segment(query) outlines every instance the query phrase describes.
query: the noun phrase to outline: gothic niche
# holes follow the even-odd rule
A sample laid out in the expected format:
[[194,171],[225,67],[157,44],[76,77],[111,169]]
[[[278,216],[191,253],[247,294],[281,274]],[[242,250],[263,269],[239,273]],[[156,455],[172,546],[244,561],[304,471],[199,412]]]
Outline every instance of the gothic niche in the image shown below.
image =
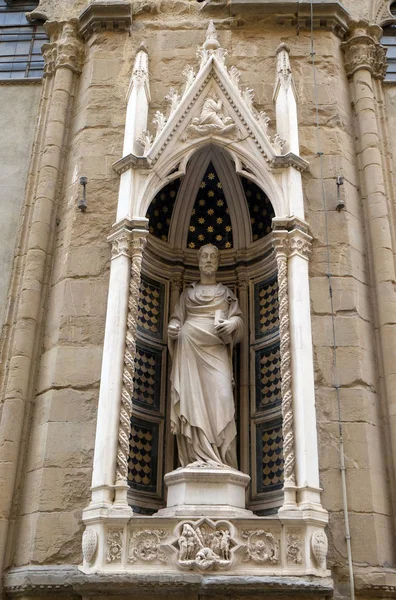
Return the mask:
[[[149,235],[143,261],[140,294],[129,461],[129,500],[136,514],[152,514],[164,506],[164,474],[179,466],[175,441],[170,431],[169,382],[170,361],[168,355],[166,335],[169,317],[182,290],[198,278],[197,252],[205,243],[217,246],[220,252],[220,264],[216,279],[236,293],[245,321],[244,338],[234,351],[235,400],[237,422],[238,468],[251,476],[248,507],[259,515],[273,514],[283,501],[283,449],[281,407],[278,290],[276,263],[271,241],[271,224],[274,213],[269,197],[249,177],[249,172],[236,173],[234,164],[226,152],[212,146],[196,153],[191,159],[184,178],[170,179],[153,199],[148,209]],[[182,539],[180,562],[200,560],[198,544],[196,553],[191,558]],[[226,554],[219,554],[216,546],[212,560],[219,566],[228,559]],[[215,537],[223,540],[224,551],[227,532],[222,530]],[[273,544],[271,557],[275,557],[276,550]],[[195,542],[200,537],[196,531]],[[209,560],[209,551],[204,556]]]

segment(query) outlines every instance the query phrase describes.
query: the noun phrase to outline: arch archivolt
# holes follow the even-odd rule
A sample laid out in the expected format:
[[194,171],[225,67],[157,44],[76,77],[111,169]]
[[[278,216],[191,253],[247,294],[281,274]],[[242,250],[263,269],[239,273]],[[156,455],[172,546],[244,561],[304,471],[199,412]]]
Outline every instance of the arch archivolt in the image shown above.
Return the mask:
[[395,0],[377,0],[371,3],[371,7],[369,15],[369,21],[381,26],[388,25],[396,22],[395,16],[391,14],[390,7]]

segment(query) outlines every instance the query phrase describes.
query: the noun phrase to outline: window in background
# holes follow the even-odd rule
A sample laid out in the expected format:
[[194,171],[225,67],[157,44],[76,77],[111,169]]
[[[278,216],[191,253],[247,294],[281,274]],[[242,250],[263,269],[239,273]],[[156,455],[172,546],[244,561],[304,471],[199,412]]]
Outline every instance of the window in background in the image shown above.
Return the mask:
[[17,1],[7,4],[4,0],[0,0],[0,79],[10,79],[41,78],[43,74],[44,64],[41,48],[44,42],[48,41],[42,22],[37,21],[30,23],[26,18],[26,13],[37,8],[37,2]]

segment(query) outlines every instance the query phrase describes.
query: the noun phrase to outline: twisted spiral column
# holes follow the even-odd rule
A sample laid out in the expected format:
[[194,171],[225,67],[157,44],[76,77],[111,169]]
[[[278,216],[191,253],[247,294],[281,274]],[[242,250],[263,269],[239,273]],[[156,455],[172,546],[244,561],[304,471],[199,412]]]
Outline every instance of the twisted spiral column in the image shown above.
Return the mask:
[[122,381],[121,399],[116,464],[116,486],[115,503],[126,503],[129,447],[129,441],[131,426],[133,383],[135,367],[136,343],[136,331],[137,327],[139,295],[141,276],[141,268],[143,252],[146,242],[146,232],[143,232],[132,240],[130,245],[131,257],[131,275],[129,289],[127,323]]
[[288,283],[288,254],[289,246],[287,234],[283,235],[279,233],[274,239],[278,272],[278,290],[280,331],[281,379],[283,435],[284,475],[284,486],[295,486],[296,481],[295,474],[295,447],[293,420],[293,404],[291,362],[290,333],[289,308]]

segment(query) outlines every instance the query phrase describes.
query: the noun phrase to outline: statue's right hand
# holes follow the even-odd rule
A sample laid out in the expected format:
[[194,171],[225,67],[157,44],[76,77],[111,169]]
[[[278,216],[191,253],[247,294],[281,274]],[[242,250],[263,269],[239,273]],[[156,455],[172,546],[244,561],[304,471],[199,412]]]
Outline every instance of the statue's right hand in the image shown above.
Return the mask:
[[174,340],[178,338],[181,328],[179,324],[173,324],[168,326],[168,337],[172,340]]

